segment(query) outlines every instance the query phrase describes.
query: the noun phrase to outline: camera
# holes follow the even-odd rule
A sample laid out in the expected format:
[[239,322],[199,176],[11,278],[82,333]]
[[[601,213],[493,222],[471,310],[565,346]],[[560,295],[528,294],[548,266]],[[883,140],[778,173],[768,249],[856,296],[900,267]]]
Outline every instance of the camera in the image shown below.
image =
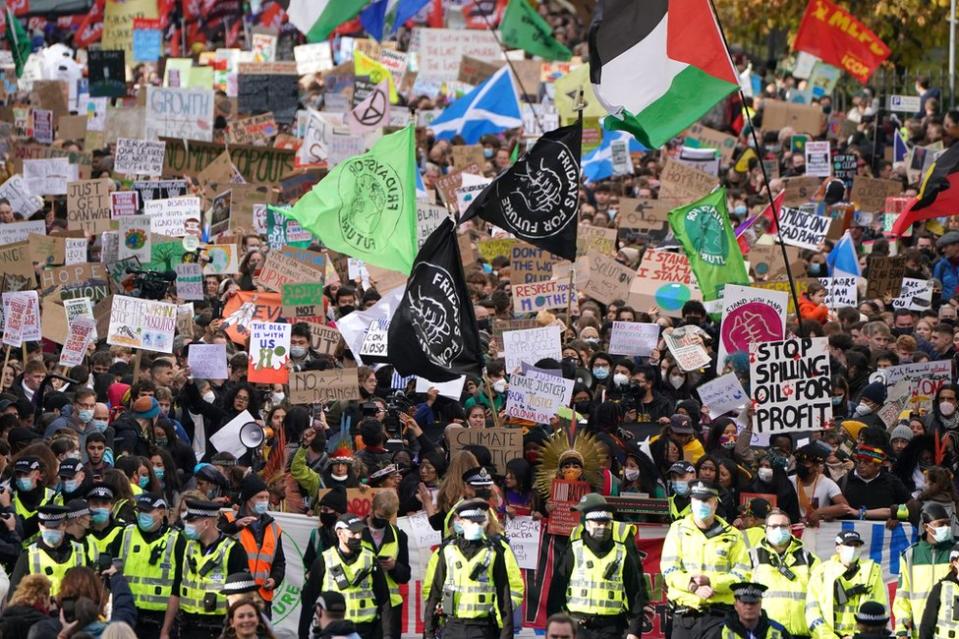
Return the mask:
[[402,422],[400,421],[399,414],[406,411],[411,405],[404,392],[399,390],[387,397],[387,405],[386,416],[384,419],[384,425],[388,435],[392,438],[399,438],[402,428]]

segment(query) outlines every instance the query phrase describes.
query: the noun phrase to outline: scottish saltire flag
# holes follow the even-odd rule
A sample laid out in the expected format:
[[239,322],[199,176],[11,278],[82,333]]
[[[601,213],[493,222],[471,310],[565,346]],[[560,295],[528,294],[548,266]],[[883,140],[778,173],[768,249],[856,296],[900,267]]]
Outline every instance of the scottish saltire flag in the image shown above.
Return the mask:
[[630,153],[648,151],[648,149],[631,135],[621,131],[608,131],[604,130],[601,145],[582,157],[582,174],[587,181],[592,183],[611,178],[613,174],[612,153],[611,146],[613,141],[621,139],[628,139],[628,149]]
[[854,243],[848,231],[846,231],[840,240],[828,254],[826,260],[829,270],[830,277],[857,277],[861,276],[861,271]]
[[905,160],[909,150],[909,146],[901,131],[897,129],[894,134],[894,147],[893,162],[901,162]]
[[505,130],[522,127],[522,115],[519,101],[508,66],[504,66],[467,94],[452,103],[428,125],[434,132],[437,139],[450,139],[460,134],[467,144],[477,144],[483,135],[497,133]]
[[395,33],[402,24],[414,16],[424,6],[431,0],[376,0],[360,13],[360,19],[364,29],[378,41]]
[[427,200],[429,196],[424,183],[421,172],[417,169],[415,173],[415,184],[416,200]]
[[883,572],[883,577],[886,582],[895,581],[901,570],[901,554],[912,544],[918,541],[918,531],[910,524],[904,523],[891,530],[887,529],[884,521],[842,521],[838,522],[822,522],[818,528],[806,527],[801,537],[806,549],[813,553],[823,561],[835,554],[835,539],[839,532],[851,530],[859,532],[864,542],[863,555],[881,565]]

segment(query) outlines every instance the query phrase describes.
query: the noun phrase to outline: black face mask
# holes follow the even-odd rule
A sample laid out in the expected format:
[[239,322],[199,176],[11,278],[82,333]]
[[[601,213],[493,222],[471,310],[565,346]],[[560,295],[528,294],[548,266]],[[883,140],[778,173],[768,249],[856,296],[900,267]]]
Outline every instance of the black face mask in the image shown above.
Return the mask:
[[813,472],[812,470],[803,464],[796,464],[796,471],[798,478],[803,480],[807,479],[812,476]]
[[489,499],[491,495],[491,490],[487,488],[476,488],[474,491],[477,498],[484,499]]
[[329,513],[321,512],[319,516],[322,525],[326,527],[331,527],[336,523],[337,519],[337,513]]
[[910,327],[909,328],[899,327],[895,327],[891,329],[892,334],[898,337],[898,336],[909,335],[913,335],[914,329]]
[[347,546],[351,552],[355,552],[360,550],[362,542],[362,539],[358,538],[351,538],[347,540]]
[[355,309],[355,307],[350,305],[339,306],[339,312],[341,317],[353,312]]
[[371,527],[377,529],[381,529],[386,528],[389,522],[387,519],[383,518],[376,517],[372,517],[370,523]]
[[575,410],[581,414],[588,415],[591,409],[591,401],[580,401],[575,403],[574,406]]

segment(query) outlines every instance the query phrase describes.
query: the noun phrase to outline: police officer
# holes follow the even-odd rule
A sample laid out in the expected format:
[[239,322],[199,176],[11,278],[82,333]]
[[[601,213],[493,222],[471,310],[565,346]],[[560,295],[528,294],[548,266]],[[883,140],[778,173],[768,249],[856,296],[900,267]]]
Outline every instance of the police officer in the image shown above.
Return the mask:
[[881,603],[872,601],[865,601],[860,607],[855,616],[857,627],[857,633],[855,637],[874,639],[888,639],[892,636],[888,629],[889,615],[888,611]]
[[168,504],[161,494],[143,492],[136,499],[138,516],[137,523],[126,526],[122,532],[119,556],[123,559],[122,571],[130,587],[137,610],[137,620],[136,633],[139,639],[158,639],[161,635],[168,637],[175,621],[176,612],[168,605],[171,595],[178,592],[181,583],[183,559],[186,542],[177,530],[167,525]]
[[14,467],[14,480],[13,503],[14,511],[21,521],[23,530],[21,545],[25,550],[39,537],[39,528],[38,511],[40,507],[52,503],[56,493],[42,484],[41,462],[36,456],[24,456],[17,460]]
[[711,482],[696,480],[690,484],[690,514],[671,524],[662,548],[661,571],[667,586],[667,599],[673,610],[671,639],[709,639],[718,635],[723,621],[733,602],[731,584],[747,581],[749,573],[749,558],[741,532],[716,515],[719,499],[719,489]]
[[812,636],[817,639],[831,639],[853,635],[856,631],[855,613],[864,601],[877,601],[884,606],[888,605],[887,589],[882,577],[882,569],[877,563],[867,558],[860,558],[863,542],[859,532],[849,530],[840,532],[836,539],[836,554],[829,559],[821,562],[812,569],[806,597],[806,617]]
[[690,498],[689,494],[690,484],[696,477],[695,467],[687,461],[677,461],[668,468],[669,492],[668,501],[671,521],[675,521],[690,514]]
[[246,598],[251,598],[259,601],[259,593],[260,587],[254,580],[250,572],[245,570],[239,573],[235,573],[228,575],[222,590],[227,599],[228,606],[232,606],[236,601]]
[[392,636],[399,637],[401,633],[401,613],[403,598],[399,591],[399,584],[408,583],[411,577],[407,535],[390,522],[399,510],[399,501],[396,492],[392,490],[384,490],[375,494],[372,501],[371,513],[367,521],[368,526],[363,532],[363,545],[373,552],[383,571],[390,593],[391,604],[393,611],[391,621],[393,625]]
[[89,508],[85,499],[71,499],[64,505],[67,511],[64,528],[66,539],[82,543],[86,549],[88,565],[94,565],[99,553],[97,547],[91,543],[87,534],[91,524]]
[[776,621],[769,618],[763,608],[763,594],[768,589],[764,585],[753,582],[738,582],[731,585],[731,589],[734,597],[734,610],[728,614],[722,628],[721,639],[789,639],[790,635],[786,629]]
[[79,459],[68,459],[63,460],[60,464],[58,470],[58,476],[61,481],[61,489],[56,494],[53,501],[58,505],[64,505],[72,499],[83,498],[93,483],[88,480],[82,464]]
[[635,553],[629,553],[626,543],[635,544],[631,536],[624,540],[614,538],[613,513],[603,496],[592,492],[582,497],[575,509],[581,513],[584,534],[572,542],[561,558],[551,583],[547,607],[548,615],[566,609],[577,623],[577,636],[586,639],[621,639],[625,632],[627,639],[638,639],[642,630],[645,600],[642,566]]
[[895,617],[895,630],[898,637],[918,638],[918,627],[929,592],[935,584],[948,574],[950,567],[949,559],[953,544],[953,535],[950,515],[941,504],[934,502],[927,502],[922,509],[920,517],[923,533],[918,542],[912,545],[903,552],[900,564],[900,575],[892,609]]
[[88,544],[95,547],[100,555],[106,554],[113,558],[119,556],[121,537],[124,526],[114,519],[112,511],[114,500],[114,494],[110,486],[104,483],[94,483],[87,495],[87,501],[90,512],[91,525],[86,537]]
[[468,499],[457,505],[453,511],[462,524],[463,535],[447,539],[435,552],[438,556],[425,608],[425,637],[432,637],[436,635],[441,619],[445,619],[443,639],[511,639],[513,635],[513,609],[506,563],[502,544],[488,540],[485,531],[491,514],[488,503],[482,499]]
[[183,533],[186,540],[179,593],[171,597],[171,608],[178,607],[179,613],[177,620],[180,639],[207,639],[211,636],[217,636],[222,630],[224,616],[227,610],[227,600],[222,591],[227,575],[247,569],[247,555],[242,546],[233,539],[223,534],[217,526],[220,505],[215,502],[187,499]]
[[[475,467],[464,472],[462,476],[464,484],[464,500],[476,498],[487,500],[491,498],[494,479],[484,467]],[[435,523],[437,517],[442,516],[443,525],[442,532],[444,538],[452,534],[451,524],[456,510],[457,502],[450,511],[444,514],[439,512],[431,518],[431,524]],[[492,517],[496,514],[491,512]]]
[[338,540],[337,545],[324,551],[314,562],[310,569],[309,578],[303,590],[299,629],[300,637],[307,636],[313,616],[315,602],[321,591],[338,591],[346,598],[347,609],[346,618],[355,623],[361,637],[373,637],[375,626],[381,626],[383,635],[386,639],[400,639],[393,636],[392,609],[389,588],[379,563],[371,550],[363,546],[362,535],[367,526],[363,519],[355,515],[347,513],[339,518],[333,528]]
[[819,563],[818,558],[805,549],[801,541],[792,535],[790,517],[783,511],[773,508],[765,519],[764,536],[750,551],[752,570],[752,580],[766,587],[763,597],[763,609],[769,617],[783,626],[794,639],[808,636],[810,632],[805,617],[805,597],[812,569]]
[[933,586],[925,605],[921,619],[919,630],[919,639],[953,639],[959,635],[959,575],[959,544],[955,544],[950,553],[950,569],[946,576]]
[[231,510],[225,516],[227,522],[220,526],[227,534],[238,534],[238,539],[246,551],[249,561],[249,570],[255,580],[260,586],[259,595],[264,603],[264,610],[269,618],[273,593],[285,577],[285,560],[282,543],[282,530],[278,523],[267,513],[269,506],[269,494],[267,485],[264,480],[253,472],[243,478],[240,483],[240,510],[236,516]]
[[61,581],[69,568],[87,565],[84,545],[78,542],[65,539],[64,525],[67,511],[64,507],[50,504],[38,508],[39,539],[28,546],[26,552],[20,554],[11,576],[9,593],[13,593],[23,576],[30,574],[44,574],[51,582],[51,596],[55,596],[59,591]]

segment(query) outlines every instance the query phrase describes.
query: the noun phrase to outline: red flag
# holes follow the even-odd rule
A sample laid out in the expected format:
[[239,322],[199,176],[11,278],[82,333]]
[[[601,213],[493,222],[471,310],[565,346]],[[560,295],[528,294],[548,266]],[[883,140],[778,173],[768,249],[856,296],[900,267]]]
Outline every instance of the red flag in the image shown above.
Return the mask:
[[933,218],[959,214],[959,145],[953,145],[937,158],[924,177],[917,197],[912,199],[903,212],[897,217],[892,229],[894,236],[901,236],[913,223]]
[[97,0],[78,28],[74,37],[73,43],[75,47],[85,48],[100,41],[103,33],[103,21],[105,10],[105,0]]
[[793,45],[795,50],[809,53],[832,65],[843,69],[863,84],[867,83],[871,75],[891,53],[891,49],[861,22],[845,10],[829,0],[810,0],[808,4]]

